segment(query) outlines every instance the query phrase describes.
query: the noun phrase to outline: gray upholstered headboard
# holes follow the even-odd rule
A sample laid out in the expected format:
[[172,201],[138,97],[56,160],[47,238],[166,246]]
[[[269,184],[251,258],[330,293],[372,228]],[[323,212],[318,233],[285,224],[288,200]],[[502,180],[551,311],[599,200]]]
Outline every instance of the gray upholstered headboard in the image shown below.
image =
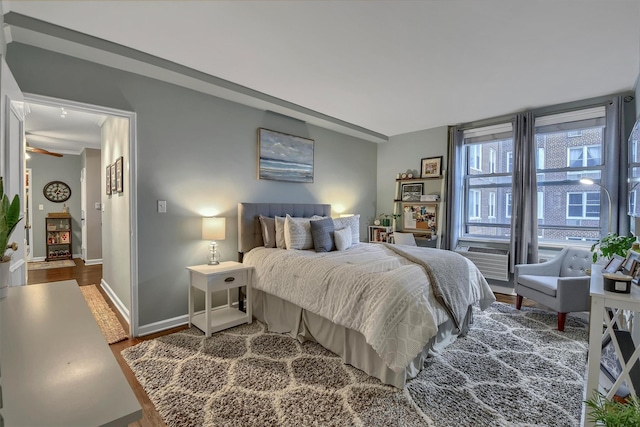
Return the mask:
[[327,216],[331,216],[331,205],[327,204],[302,204],[280,203],[238,203],[238,251],[241,258],[242,255],[255,247],[264,245],[262,235],[259,218],[259,215],[270,217],[280,216],[283,217],[287,214],[293,217],[310,217],[314,215]]

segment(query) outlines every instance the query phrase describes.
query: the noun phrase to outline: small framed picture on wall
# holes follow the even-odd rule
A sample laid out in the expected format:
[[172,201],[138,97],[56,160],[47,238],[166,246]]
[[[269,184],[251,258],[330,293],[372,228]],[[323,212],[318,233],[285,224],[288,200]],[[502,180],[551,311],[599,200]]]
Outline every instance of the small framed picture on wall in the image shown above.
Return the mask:
[[119,193],[123,192],[123,158],[122,156],[117,159],[115,163],[116,167],[116,191]]
[[111,175],[111,189],[112,195],[114,192],[115,194],[117,190],[116,173],[116,164],[114,163],[110,165]]
[[110,195],[112,194],[111,185],[111,165],[107,165],[106,168],[106,191],[106,195]]

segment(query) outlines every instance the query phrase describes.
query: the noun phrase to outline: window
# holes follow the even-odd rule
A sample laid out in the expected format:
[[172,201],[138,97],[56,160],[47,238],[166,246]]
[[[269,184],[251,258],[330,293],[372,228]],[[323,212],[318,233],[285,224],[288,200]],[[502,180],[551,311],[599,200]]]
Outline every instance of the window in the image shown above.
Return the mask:
[[512,172],[513,168],[513,153],[512,151],[508,151],[506,154],[506,172]]
[[495,192],[491,192],[489,193],[488,216],[490,218],[495,218],[496,216],[496,194]]
[[567,194],[567,219],[599,219],[600,215],[600,192],[571,192]]
[[[537,152],[538,232],[540,242],[565,242],[569,239],[578,237],[583,241],[600,238],[601,229],[600,206],[600,188],[580,184],[579,179],[585,177],[600,182],[604,168],[603,154],[605,150],[604,139],[605,111],[604,107],[593,107],[558,114],[536,117],[535,126],[535,140]],[[565,214],[557,208],[565,204]],[[550,205],[547,211],[544,207],[545,201]]]
[[512,194],[510,193],[506,193],[505,202],[505,215],[507,218],[511,218],[512,214]]
[[470,169],[474,169],[480,171],[482,168],[482,145],[470,145],[468,148],[468,158],[469,162],[468,164]]
[[572,147],[568,148],[569,152],[568,157],[568,167],[573,168],[579,168],[584,167],[597,166],[601,164],[601,147],[599,146],[590,146]]
[[539,147],[537,150],[536,165],[537,170],[544,169],[545,165],[545,152],[544,148]]
[[537,196],[537,218],[540,219],[544,219],[544,192],[542,191],[538,191]]
[[495,173],[496,171],[497,154],[495,149],[490,147],[489,152],[489,173]]
[[481,192],[477,190],[469,190],[469,219],[481,219]]
[[511,192],[512,178],[510,167],[509,153],[513,153],[512,125],[511,122],[479,128],[464,130],[463,134],[462,149],[465,173],[463,182],[464,192],[459,194],[462,207],[459,212],[459,220],[461,235],[467,237],[474,237],[508,239],[510,232],[510,219],[506,217],[500,205],[507,192]]

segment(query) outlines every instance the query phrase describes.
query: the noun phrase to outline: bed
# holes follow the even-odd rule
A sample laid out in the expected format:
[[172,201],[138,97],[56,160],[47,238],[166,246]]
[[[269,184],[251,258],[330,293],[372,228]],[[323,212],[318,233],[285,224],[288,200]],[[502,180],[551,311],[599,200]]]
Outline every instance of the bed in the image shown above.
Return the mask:
[[[471,305],[478,304],[482,310],[496,300],[486,281],[472,263],[454,252],[425,248],[353,242],[346,250],[317,253],[312,249],[290,250],[265,247],[265,241],[274,238],[263,234],[265,219],[277,217],[293,222],[295,218],[328,218],[332,212],[329,204],[239,203],[238,208],[238,232],[240,261],[255,268],[252,292],[253,315],[268,326],[269,331],[289,334],[301,341],[313,340],[342,357],[343,361],[390,385],[401,388],[420,371],[427,357],[439,353],[459,336],[465,334],[472,319]],[[336,239],[346,231],[347,227],[335,232]],[[333,223],[350,224],[341,219]]]

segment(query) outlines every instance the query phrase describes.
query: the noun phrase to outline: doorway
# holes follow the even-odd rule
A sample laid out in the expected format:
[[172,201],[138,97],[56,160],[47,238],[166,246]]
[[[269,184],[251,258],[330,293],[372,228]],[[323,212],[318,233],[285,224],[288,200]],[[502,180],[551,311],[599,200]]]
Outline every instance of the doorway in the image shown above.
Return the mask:
[[[129,325],[129,335],[135,336],[137,328],[137,237],[135,218],[135,128],[135,113],[61,99],[29,94],[25,94],[25,102],[28,107],[25,121],[26,151],[31,157],[26,164],[31,170],[30,179],[32,199],[29,205],[29,214],[32,218],[31,252],[33,261],[47,257],[42,248],[45,237],[45,217],[47,213],[67,209],[73,219],[71,234],[74,258],[81,258],[85,265],[102,264],[102,276],[99,285]],[[106,192],[106,169],[120,157],[124,158],[123,181],[126,191],[111,195]],[[53,181],[61,181],[69,186],[71,195],[64,204],[49,200],[42,190]]]

